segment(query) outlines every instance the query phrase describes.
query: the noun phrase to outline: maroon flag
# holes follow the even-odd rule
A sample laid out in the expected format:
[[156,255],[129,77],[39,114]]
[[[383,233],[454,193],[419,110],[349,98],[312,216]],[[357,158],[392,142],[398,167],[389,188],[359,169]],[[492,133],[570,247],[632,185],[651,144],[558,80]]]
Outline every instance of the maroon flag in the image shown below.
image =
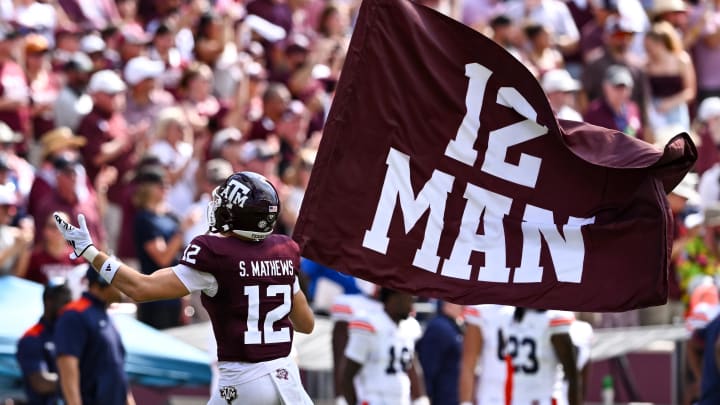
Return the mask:
[[581,123],[556,120],[538,82],[518,60],[481,34],[427,8],[402,0],[364,0],[294,235],[306,257],[333,268],[392,288],[463,304],[500,303],[530,307],[591,311],[617,311],[665,303],[667,294],[667,270],[670,257],[672,220],[666,196],[696,161],[696,150],[686,133],[673,138],[663,150],[614,131]]

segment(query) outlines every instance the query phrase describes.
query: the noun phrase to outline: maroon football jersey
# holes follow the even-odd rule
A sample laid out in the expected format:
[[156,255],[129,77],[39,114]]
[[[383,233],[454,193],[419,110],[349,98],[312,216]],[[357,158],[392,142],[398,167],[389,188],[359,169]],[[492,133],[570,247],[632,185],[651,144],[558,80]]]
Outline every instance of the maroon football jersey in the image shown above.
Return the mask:
[[272,235],[260,242],[243,241],[237,238],[212,235],[202,235],[194,238],[186,249],[180,262],[194,269],[213,274],[218,282],[218,291],[212,298],[202,293],[202,302],[211,319],[217,344],[217,354],[220,361],[260,362],[287,356],[291,349],[293,330],[289,315],[292,307],[295,273],[299,267],[299,249],[297,244],[285,235]]

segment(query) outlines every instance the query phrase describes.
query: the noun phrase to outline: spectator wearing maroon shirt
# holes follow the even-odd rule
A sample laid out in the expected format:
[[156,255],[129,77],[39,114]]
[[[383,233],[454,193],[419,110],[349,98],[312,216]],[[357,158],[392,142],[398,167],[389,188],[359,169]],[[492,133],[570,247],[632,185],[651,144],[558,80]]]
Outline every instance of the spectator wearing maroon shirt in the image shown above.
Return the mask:
[[[82,269],[84,262],[81,258],[71,259],[72,248],[68,245],[55,225],[54,218],[48,217],[38,232],[43,234],[44,241],[33,250],[30,256],[27,273],[24,278],[43,284],[47,284],[49,280],[61,278],[67,280],[67,284],[72,292],[73,299],[79,298],[83,289],[82,280],[86,271]],[[59,213],[62,217],[70,219],[66,213]]]
[[291,100],[291,95],[286,86],[280,83],[271,83],[263,94],[263,116],[251,123],[251,128],[247,140],[266,140],[270,134],[275,134],[277,122],[279,123],[286,111]]
[[[28,195],[26,208],[29,215],[34,216],[39,214],[37,210],[39,205],[43,198],[52,193],[56,185],[56,173],[53,164],[54,159],[59,156],[71,156],[77,159],[80,155],[80,148],[86,144],[86,138],[75,135],[68,127],[59,127],[43,135],[40,139],[41,152],[40,153],[40,163]],[[85,182],[77,186],[86,187]]]
[[[90,231],[97,239],[100,245],[106,246],[106,231],[102,221],[104,210],[94,189],[89,183],[86,188],[77,187],[77,183],[84,181],[82,165],[71,155],[59,155],[53,161],[55,172],[55,181],[56,185],[52,193],[45,196],[38,206],[38,213],[34,218],[36,223],[44,224],[54,211],[64,212],[72,217],[81,212],[87,211],[88,224]],[[40,244],[44,243],[44,233],[37,233],[36,243]],[[98,178],[102,180],[107,174],[102,174]]]
[[108,208],[104,220],[109,233],[108,240],[114,251],[120,230],[121,212],[119,206],[123,201],[128,183],[127,175],[136,164],[139,152],[138,134],[147,130],[148,125],[141,123],[136,126],[130,127],[123,115],[126,103],[126,85],[117,74],[109,70],[105,70],[94,73],[91,78],[87,90],[93,100],[94,105],[92,111],[81,120],[77,131],[88,139],[87,143],[81,150],[84,164],[89,178],[92,184],[100,171],[107,166],[113,166],[117,172],[117,181],[107,189]]
[[603,84],[603,96],[590,104],[584,116],[584,120],[588,123],[620,131],[628,135],[643,139],[642,124],[640,111],[637,105],[630,97],[634,84],[630,71],[625,67],[617,65],[608,68]]

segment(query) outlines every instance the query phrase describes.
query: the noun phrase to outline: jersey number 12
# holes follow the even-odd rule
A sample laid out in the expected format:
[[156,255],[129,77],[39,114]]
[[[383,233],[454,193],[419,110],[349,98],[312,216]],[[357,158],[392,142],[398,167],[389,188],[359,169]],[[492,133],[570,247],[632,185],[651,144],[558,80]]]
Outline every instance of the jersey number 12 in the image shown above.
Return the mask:
[[283,327],[278,330],[274,330],[274,323],[283,318],[291,311],[291,285],[271,285],[267,286],[266,293],[266,297],[273,297],[282,294],[283,298],[283,303],[273,309],[266,314],[263,326],[263,331],[259,330],[260,308],[260,289],[258,285],[244,286],[244,293],[248,298],[248,308],[247,329],[244,334],[245,344],[267,344],[288,342],[291,340],[289,327]]

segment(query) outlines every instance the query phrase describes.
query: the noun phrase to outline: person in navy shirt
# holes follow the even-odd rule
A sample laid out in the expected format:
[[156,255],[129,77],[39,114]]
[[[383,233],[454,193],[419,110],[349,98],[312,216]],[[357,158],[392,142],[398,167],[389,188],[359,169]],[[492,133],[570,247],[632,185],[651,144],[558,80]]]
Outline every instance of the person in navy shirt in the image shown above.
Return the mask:
[[463,337],[461,326],[462,306],[442,301],[438,303],[438,314],[430,320],[423,335],[416,345],[416,349],[423,372],[426,391],[431,403],[438,405],[455,405],[459,404],[458,389]]
[[88,289],[81,298],[66,305],[62,310],[56,324],[54,336],[57,356],[57,364],[64,398],[67,405],[95,404],[113,405],[134,404],[124,369],[125,350],[120,337],[107,311],[107,307],[114,302],[120,302],[121,292],[103,280],[91,267],[87,272]]
[[43,294],[44,313],[38,322],[26,331],[18,342],[16,357],[22,372],[24,386],[28,405],[55,405],[61,403],[62,399],[55,359],[55,347],[52,339],[55,325],[60,309],[71,300],[71,292],[68,286],[64,284],[48,284],[45,288]]
[[696,330],[693,338],[703,342],[704,349],[702,365],[701,386],[701,393],[698,405],[712,405],[720,403],[720,359],[718,353],[720,353],[720,315],[718,315],[704,328]]

